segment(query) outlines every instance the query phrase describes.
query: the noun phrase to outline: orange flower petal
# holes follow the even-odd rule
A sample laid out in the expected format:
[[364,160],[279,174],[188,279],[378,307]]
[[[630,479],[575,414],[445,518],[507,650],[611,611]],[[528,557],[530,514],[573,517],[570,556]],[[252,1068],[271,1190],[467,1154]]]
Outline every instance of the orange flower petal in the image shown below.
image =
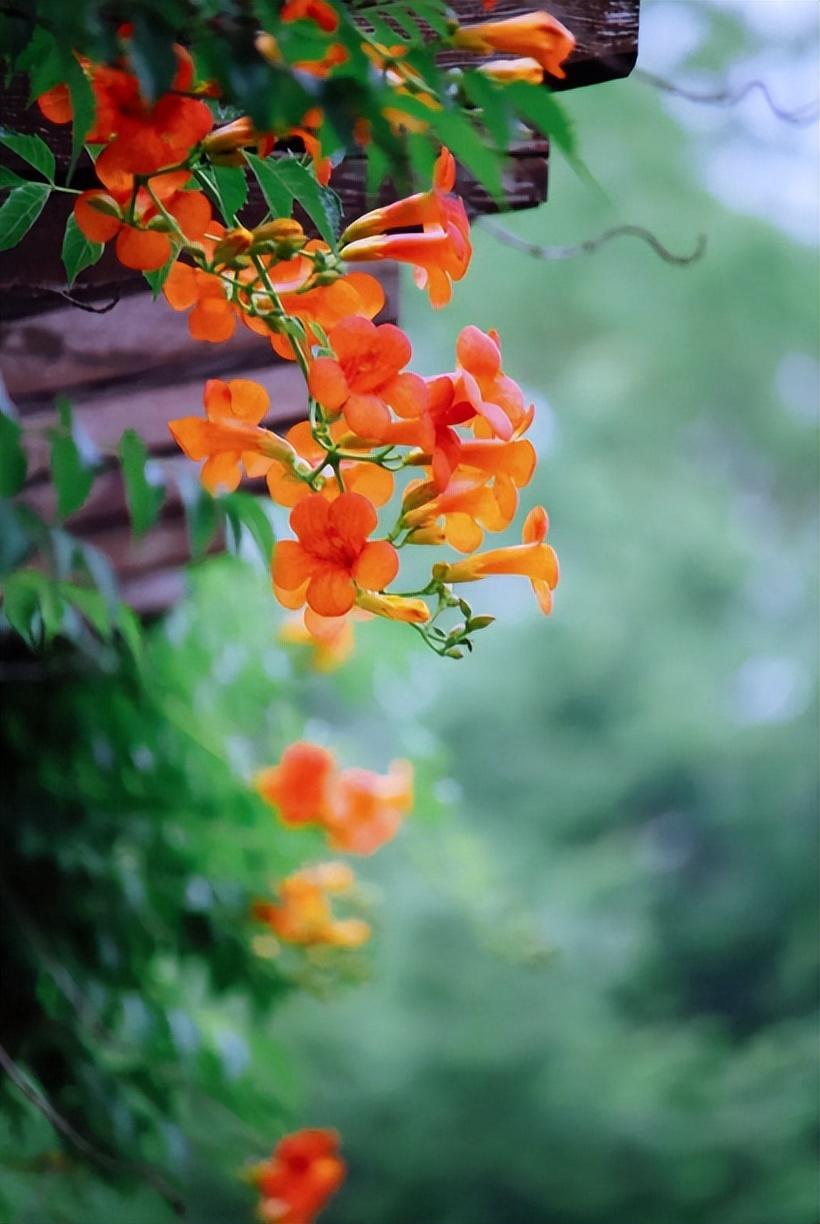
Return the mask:
[[446,516],[445,523],[445,534],[447,542],[453,547],[464,553],[470,553],[480,547],[483,540],[483,531],[481,527],[469,514],[462,512],[454,512]]
[[330,411],[335,412],[343,405],[349,394],[349,388],[344,372],[338,362],[329,357],[320,357],[310,362],[308,385],[311,396]]
[[94,200],[104,201],[109,207],[116,209],[118,205],[111,195],[101,190],[90,190],[82,193],[74,203],[74,216],[80,230],[89,241],[105,243],[114,237],[120,230],[122,222],[119,217],[100,211],[92,205]]
[[310,578],[307,589],[307,603],[320,615],[330,617],[343,615],[353,607],[356,593],[353,581],[344,570],[331,566],[325,566]]
[[290,516],[290,526],[306,550],[319,556],[325,555],[327,546],[329,507],[325,499],[319,494],[313,494],[296,505]]
[[252,424],[258,424],[269,410],[270,404],[269,396],[265,388],[253,380],[241,379],[232,379],[228,383],[231,399],[231,410],[233,415]]
[[375,394],[355,394],[350,396],[344,406],[344,417],[351,430],[360,438],[379,440],[386,439],[391,423],[389,410],[383,400]]
[[549,527],[549,520],[546,510],[540,506],[535,506],[527,515],[522,528],[522,542],[527,543],[540,543],[546,538]]
[[211,206],[204,193],[196,191],[179,191],[166,205],[167,211],[174,217],[183,232],[190,241],[195,242],[199,241],[204,237],[212,217]]
[[200,476],[203,485],[211,493],[222,491],[232,492],[238,487],[241,478],[240,459],[240,453],[222,452],[209,457],[203,466]]
[[342,542],[343,547],[355,548],[360,547],[377,525],[378,520],[374,507],[365,497],[357,493],[346,492],[333,502],[328,509],[327,518],[328,525],[333,532]]
[[123,225],[117,236],[116,251],[119,261],[126,267],[137,270],[146,271],[158,270],[167,262],[171,255],[171,243],[165,234],[153,231],[141,231],[129,226]]
[[189,316],[188,325],[192,338],[213,343],[223,342],[231,338],[235,330],[236,318],[230,305],[225,299],[208,297],[199,300]]
[[353,575],[360,586],[368,590],[381,591],[395,578],[399,568],[399,560],[395,548],[386,540],[368,541],[353,568]]
[[273,581],[276,587],[291,591],[303,586],[311,577],[316,567],[316,560],[299,542],[286,540],[278,542],[274,551],[273,566]]
[[365,462],[360,463],[350,462],[343,464],[343,476],[346,489],[363,495],[375,506],[385,505],[392,497],[394,486],[394,479],[391,472],[373,463]]
[[170,269],[163,286],[163,293],[170,306],[177,311],[188,310],[198,299],[198,290],[196,270],[192,266],[176,261]]

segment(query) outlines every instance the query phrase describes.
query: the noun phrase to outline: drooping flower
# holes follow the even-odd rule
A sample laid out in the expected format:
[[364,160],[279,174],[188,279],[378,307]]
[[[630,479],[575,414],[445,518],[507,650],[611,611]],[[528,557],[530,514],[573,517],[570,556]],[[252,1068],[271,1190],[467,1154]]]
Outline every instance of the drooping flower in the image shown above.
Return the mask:
[[252,1167],[248,1174],[249,1179],[259,1190],[261,1197],[258,1213],[263,1224],[313,1224],[317,1215],[344,1181],[346,1168],[339,1154],[339,1137],[336,1131],[325,1129],[302,1129],[281,1139],[270,1157]]
[[300,741],[286,747],[278,765],[267,768],[257,775],[256,788],[265,801],[276,807],[283,822],[292,826],[323,822],[329,805],[332,786],[338,773],[334,755],[321,746]]
[[309,946],[324,945],[352,948],[361,946],[370,937],[370,926],[358,918],[339,919],[335,917],[330,900],[331,895],[350,893],[355,886],[355,876],[351,868],[340,862],[329,862],[294,872],[279,883],[277,888],[278,900],[272,903],[258,900],[252,904],[252,917],[269,926],[273,933],[284,942]]
[[[455,162],[448,150],[443,149],[436,164],[433,187],[430,192],[419,193],[367,214],[351,225],[342,237],[340,253],[344,259],[369,261],[394,260],[414,265],[414,277],[419,287],[427,288],[433,307],[441,307],[451,299],[453,281],[461,280],[467,271],[472,254],[467,216],[461,199],[450,194],[455,183]],[[421,232],[405,232],[397,227],[422,226]]]
[[479,53],[491,53],[497,51],[534,59],[550,74],[560,79],[566,76],[562,65],[574,49],[576,41],[571,32],[550,14],[544,11],[536,11],[500,20],[459,27],[453,35],[453,44],[461,49]]
[[382,591],[398,573],[398,559],[395,549],[387,540],[368,539],[377,526],[377,515],[371,503],[361,494],[346,491],[331,503],[317,493],[295,505],[290,517],[290,525],[299,539],[281,541],[274,551],[273,580],[275,591],[293,592],[300,604],[306,601],[321,616],[342,616],[353,607],[358,589]]
[[181,418],[169,422],[170,433],[186,455],[195,461],[206,460],[199,476],[210,493],[222,489],[233,492],[239,484],[243,465],[248,476],[263,475],[273,459],[292,463],[298,459],[290,444],[273,432],[258,426],[270,407],[268,392],[259,384],[247,379],[235,379],[227,382],[217,379],[207,380],[204,393],[206,416]]
[[438,542],[435,534],[429,530],[439,523],[443,522],[442,539],[459,551],[470,553],[482,545],[484,530],[497,532],[505,529],[512,520],[518,502],[515,494],[511,505],[502,497],[497,496],[492,484],[454,479],[443,493],[437,493],[434,483],[408,486],[405,495],[403,522],[412,531],[407,542]]
[[405,761],[393,762],[385,775],[361,768],[339,769],[332,753],[320,746],[300,741],[286,748],[278,765],[263,770],[256,778],[255,786],[262,798],[277,810],[283,823],[292,826],[314,824],[326,829],[332,849],[368,856],[395,836],[406,813],[411,809],[413,801],[413,768]]
[[458,364],[456,375],[456,397],[464,399],[473,406],[476,416],[482,418],[492,433],[506,441],[528,426],[532,418],[532,409],[525,408],[523,393],[517,383],[502,371],[500,339],[496,331],[484,332],[472,325],[467,325],[459,334],[456,345],[456,352]]
[[511,574],[529,577],[543,614],[549,614],[552,608],[552,592],[557,585],[559,577],[558,559],[554,549],[545,542],[548,526],[548,519],[545,509],[537,507],[528,514],[523,527],[521,544],[487,551],[450,564],[444,563],[434,566],[434,575],[446,583],[454,584],[476,581],[491,575]]
[[324,822],[332,849],[357,855],[370,855],[395,836],[406,814],[411,810],[413,803],[413,769],[407,761],[394,761],[387,775],[380,775],[365,769],[346,769],[340,776],[334,797],[334,801]]

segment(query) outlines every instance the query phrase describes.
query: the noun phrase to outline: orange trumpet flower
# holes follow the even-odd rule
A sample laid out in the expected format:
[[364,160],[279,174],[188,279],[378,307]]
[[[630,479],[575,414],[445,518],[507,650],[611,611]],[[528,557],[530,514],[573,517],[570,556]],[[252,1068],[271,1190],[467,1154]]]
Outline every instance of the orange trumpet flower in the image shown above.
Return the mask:
[[257,1212],[263,1224],[312,1224],[332,1194],[336,1192],[345,1178],[345,1165],[339,1154],[339,1137],[335,1131],[323,1129],[303,1129],[287,1136],[277,1144],[270,1158],[252,1167],[248,1175],[263,1197]]
[[292,592],[301,605],[305,600],[320,616],[342,616],[354,606],[358,589],[381,591],[398,573],[398,555],[388,540],[368,540],[377,525],[377,514],[371,503],[359,493],[346,492],[330,503],[318,493],[300,502],[291,512],[290,523],[299,540],[280,542],[274,551],[273,580],[275,591]]
[[536,11],[509,18],[458,28],[453,36],[453,44],[458,48],[479,53],[503,52],[535,59],[545,71],[562,80],[567,75],[561,66],[575,48],[576,41],[572,33],[548,12]]
[[548,516],[543,508],[537,507],[528,514],[523,527],[521,545],[504,547],[477,554],[463,560],[434,567],[434,574],[444,582],[454,584],[479,580],[494,574],[510,574],[529,577],[542,611],[547,615],[552,609],[552,592],[557,585],[559,577],[558,559],[553,548],[545,543],[548,526]]
[[291,445],[274,433],[258,426],[270,407],[269,395],[262,386],[250,380],[234,379],[226,383],[218,379],[207,380],[204,393],[206,419],[199,417],[180,418],[169,422],[170,433],[186,455],[195,461],[206,460],[199,476],[203,484],[211,493],[221,488],[231,492],[238,487],[243,465],[248,475],[263,475],[273,459],[291,463],[299,461]]
[[323,944],[353,948],[365,943],[370,935],[369,925],[358,919],[339,920],[334,916],[328,895],[350,892],[355,884],[355,876],[351,868],[342,863],[324,863],[314,867],[295,872],[279,883],[277,904],[257,900],[252,906],[252,916],[267,925],[284,942],[313,946]]

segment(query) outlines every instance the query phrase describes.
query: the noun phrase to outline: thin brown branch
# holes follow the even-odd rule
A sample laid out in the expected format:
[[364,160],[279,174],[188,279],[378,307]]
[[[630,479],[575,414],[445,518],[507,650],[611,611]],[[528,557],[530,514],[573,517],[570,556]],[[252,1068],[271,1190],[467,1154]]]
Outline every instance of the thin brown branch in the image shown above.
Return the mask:
[[692,252],[683,256],[669,251],[651,231],[644,227],[635,225],[623,225],[610,228],[596,237],[574,245],[562,246],[552,246],[533,243],[518,236],[496,222],[485,217],[480,220],[480,226],[502,243],[531,256],[546,261],[562,261],[593,253],[608,242],[619,237],[634,237],[646,243],[663,262],[679,266],[689,266],[702,258],[706,251],[707,240],[705,235],[700,235]]
[[785,110],[776,104],[765,82],[759,79],[753,79],[736,89],[722,88],[717,90],[701,92],[684,88],[654,73],[638,68],[633,72],[635,77],[664,92],[700,104],[731,107],[737,104],[753,92],[759,92],[764,98],[773,115],[785,122],[800,126],[809,125],[817,121],[818,115],[818,104],[816,100],[809,102],[793,110]]
[[0,1066],[22,1094],[47,1120],[51,1126],[85,1156],[110,1172],[127,1172],[143,1181],[159,1194],[177,1215],[184,1215],[186,1210],[185,1203],[158,1172],[149,1166],[118,1159],[96,1148],[68,1122],[38,1090],[4,1048],[0,1044]]

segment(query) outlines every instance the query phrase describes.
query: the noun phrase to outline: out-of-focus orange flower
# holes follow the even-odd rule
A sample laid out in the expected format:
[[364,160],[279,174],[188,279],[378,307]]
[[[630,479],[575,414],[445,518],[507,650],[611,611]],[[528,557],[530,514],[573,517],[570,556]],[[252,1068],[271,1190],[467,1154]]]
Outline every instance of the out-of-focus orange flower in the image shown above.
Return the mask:
[[340,770],[332,753],[322,747],[299,741],[285,749],[279,764],[264,770],[256,777],[255,785],[262,798],[276,808],[285,825],[319,824],[327,831],[332,848],[354,854],[369,855],[396,835],[404,815],[411,809],[413,801],[413,771],[408,762],[393,762],[385,775],[358,768]]
[[[291,67],[296,70],[321,79],[329,75],[332,70],[349,59],[349,53],[341,43],[330,42],[319,59],[293,61]],[[255,45],[258,52],[270,65],[277,66],[284,61],[276,39],[268,32],[261,32],[256,36]]]
[[287,0],[280,12],[281,19],[286,22],[301,20],[312,21],[326,33],[333,33],[339,26],[339,16],[333,6],[324,0]]
[[548,615],[552,608],[552,593],[559,580],[558,560],[554,549],[545,542],[548,526],[548,516],[543,508],[537,507],[528,514],[523,527],[521,544],[487,551],[450,564],[444,563],[434,566],[434,574],[444,582],[454,584],[479,580],[491,575],[510,574],[529,577],[542,612]]
[[205,460],[200,476],[204,486],[212,493],[220,489],[232,491],[239,485],[243,464],[248,476],[263,475],[273,459],[291,463],[298,458],[292,448],[283,438],[258,425],[270,407],[269,395],[262,386],[250,380],[236,379],[226,382],[212,378],[205,384],[204,401],[207,418],[195,417],[180,418],[169,422],[170,433],[186,455],[196,461]]
[[[392,495],[394,482],[392,473],[374,463],[345,459],[340,464],[344,487],[347,491],[361,493],[375,506],[385,505]],[[313,490],[304,480],[300,480],[289,465],[273,463],[266,474],[270,495],[279,504],[292,507],[312,494]],[[309,421],[300,421],[287,432],[286,439],[306,464],[315,469],[328,453],[314,438]],[[323,476],[324,482],[320,491],[325,498],[332,501],[343,492],[334,471],[326,467]],[[345,430],[344,422],[340,421],[331,426],[330,433],[335,442]]]
[[331,801],[332,786],[338,772],[333,754],[321,746],[299,741],[288,746],[284,751],[279,764],[261,771],[256,778],[256,788],[266,801],[277,808],[283,823],[294,826],[315,823],[323,823]]
[[396,761],[391,764],[388,774],[382,776],[365,769],[347,769],[342,772],[335,791],[333,804],[324,822],[332,849],[359,855],[370,855],[395,836],[405,815],[411,810],[413,803],[413,770],[408,761]]
[[303,1129],[287,1136],[277,1144],[270,1158],[252,1167],[248,1175],[262,1196],[258,1214],[263,1224],[313,1224],[317,1215],[344,1181],[346,1168],[339,1154],[339,1137],[335,1131],[326,1129]]
[[351,948],[360,947],[370,937],[370,926],[365,922],[357,918],[337,919],[332,910],[329,896],[351,892],[355,884],[355,874],[346,864],[333,862],[294,872],[279,883],[277,902],[255,901],[252,906],[252,917],[268,925],[276,936],[285,942],[311,946],[323,944]]
[[310,361],[308,385],[311,395],[331,413],[342,412],[351,430],[361,438],[387,441],[393,438],[389,405],[400,405],[425,394],[423,380],[414,374],[400,372],[413,355],[410,343],[404,332],[393,324],[376,325],[362,317],[350,317],[341,320],[330,332],[328,338],[336,357],[321,356]]
[[[203,239],[212,217],[210,204],[202,192],[182,190],[190,177],[187,170],[157,176],[147,181],[150,188],[139,188],[134,203],[134,225],[126,220],[126,203],[131,191],[124,193],[94,189],[82,192],[74,203],[74,215],[81,232],[93,242],[106,242],[116,237],[116,256],[124,266],[144,271],[157,270],[170,259],[173,248],[167,225],[162,219],[161,208],[172,217],[188,241],[196,243]],[[153,224],[165,224],[165,229],[147,228]]]
[[545,70],[537,60],[530,57],[525,57],[507,60],[495,60],[478,65],[478,72],[501,84],[517,82],[539,85],[543,82]]
[[274,552],[273,579],[275,591],[293,592],[300,605],[305,601],[321,616],[342,616],[353,607],[358,589],[381,591],[394,579],[398,570],[398,559],[395,549],[387,540],[372,540],[368,538],[377,526],[377,514],[371,503],[361,494],[346,491],[330,503],[318,493],[300,501],[291,512],[290,525],[299,539],[279,542]]
[[[151,104],[143,97],[136,75],[126,68],[92,64],[81,57],[77,57],[90,82],[95,102],[94,122],[86,138],[88,142],[107,146],[99,155],[96,165],[98,176],[105,182],[113,175],[150,175],[163,168],[180,164],[211,129],[213,122],[211,111],[205,103],[189,96],[194,80],[193,62],[185,48],[174,45],[177,68],[170,90]],[[42,113],[54,123],[68,123],[73,117],[73,108],[68,87],[61,83],[37,99]]]
[[536,11],[506,19],[458,28],[453,36],[453,44],[458,48],[479,53],[504,52],[519,56],[533,58],[550,74],[561,79],[567,76],[562,66],[575,47],[576,40],[569,30],[550,14],[544,11]]
[[302,613],[289,619],[280,630],[279,639],[289,645],[310,647],[311,666],[318,672],[331,672],[341,666],[352,654],[355,644],[352,614],[340,617],[322,617],[306,606]]
[[[436,165],[433,188],[430,192],[420,193],[365,215],[349,227],[341,242],[341,256],[347,260],[377,261],[389,259],[414,264],[414,277],[419,286],[427,289],[433,307],[445,306],[452,294],[452,283],[465,276],[472,254],[469,233],[469,223],[461,199],[450,194],[455,182],[455,163],[448,150],[442,149]],[[422,232],[384,232],[401,225],[421,225]]]

